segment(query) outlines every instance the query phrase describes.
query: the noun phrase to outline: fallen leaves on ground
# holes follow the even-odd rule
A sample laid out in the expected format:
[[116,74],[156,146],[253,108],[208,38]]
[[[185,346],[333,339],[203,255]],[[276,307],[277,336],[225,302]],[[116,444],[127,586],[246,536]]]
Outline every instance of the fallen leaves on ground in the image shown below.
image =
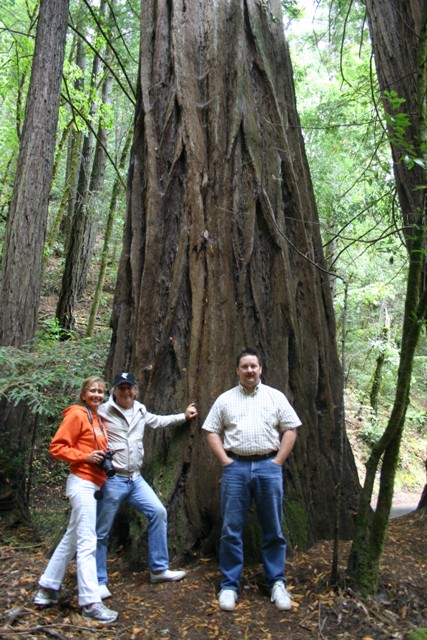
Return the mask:
[[344,568],[350,544],[341,542],[342,586],[337,592],[328,583],[333,548],[331,542],[320,542],[306,552],[296,552],[288,559],[287,568],[288,587],[292,595],[293,607],[290,612],[278,611],[270,601],[268,592],[262,582],[262,569],[260,565],[246,568],[236,608],[233,612],[224,612],[218,609],[217,598],[219,574],[217,560],[209,558],[195,558],[186,568],[188,573],[185,579],[177,583],[149,584],[147,572],[130,572],[121,554],[110,557],[110,590],[114,596],[105,603],[119,611],[119,620],[114,626],[106,627],[82,617],[77,602],[75,567],[71,567],[66,577],[58,607],[38,608],[31,603],[38,580],[47,562],[46,553],[40,544],[32,544],[32,530],[23,528],[14,532],[13,543],[6,544],[7,537],[0,534],[0,637],[5,640],[55,638],[59,640],[79,639],[124,640],[240,640],[308,640],[312,638],[352,640],[404,640],[411,630],[427,626],[427,514],[424,510],[391,520],[382,563],[381,592],[379,599],[362,599],[345,580]]

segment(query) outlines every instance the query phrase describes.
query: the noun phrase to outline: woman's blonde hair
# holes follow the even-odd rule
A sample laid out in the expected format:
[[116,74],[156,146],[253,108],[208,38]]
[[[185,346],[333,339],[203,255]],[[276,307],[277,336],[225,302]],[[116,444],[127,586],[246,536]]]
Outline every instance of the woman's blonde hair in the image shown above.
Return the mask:
[[86,393],[93,385],[97,384],[103,387],[105,394],[106,390],[106,385],[104,381],[101,377],[97,376],[90,376],[83,381],[80,391],[79,395],[79,399],[80,403],[84,404],[83,397]]

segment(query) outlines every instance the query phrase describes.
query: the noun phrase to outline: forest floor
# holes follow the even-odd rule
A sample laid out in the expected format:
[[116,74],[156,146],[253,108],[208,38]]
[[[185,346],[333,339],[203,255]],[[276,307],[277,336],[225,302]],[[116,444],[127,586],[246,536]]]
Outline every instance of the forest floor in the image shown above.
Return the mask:
[[[4,640],[32,639],[125,640],[332,640],[405,640],[413,629],[427,627],[427,510],[416,511],[390,520],[381,567],[381,595],[375,599],[361,598],[344,575],[350,542],[340,542],[340,588],[334,591],[329,584],[332,556],[332,542],[320,541],[307,551],[294,550],[287,560],[288,587],[293,599],[292,611],[279,612],[270,601],[268,592],[262,582],[262,566],[258,565],[245,567],[241,592],[234,612],[223,612],[218,608],[217,599],[219,580],[218,562],[215,558],[194,556],[178,566],[187,570],[187,576],[181,582],[153,585],[149,583],[147,570],[136,570],[128,565],[123,548],[109,555],[109,587],[113,595],[105,604],[120,612],[116,625],[105,627],[81,617],[77,601],[76,572],[73,564],[67,572],[58,606],[45,608],[35,607],[32,600],[51,551],[53,532],[49,519],[52,511],[63,511],[63,484],[63,476],[55,487],[44,483],[34,504],[38,515],[34,523],[8,528],[0,517],[0,637]],[[395,513],[417,504],[417,495],[400,494],[395,501]],[[53,300],[46,296],[42,302],[42,310],[47,318],[52,317]],[[358,421],[348,424],[350,435],[356,437],[359,428]],[[171,568],[178,568],[175,560]],[[44,528],[39,525],[44,519]]]
[[236,609],[232,612],[224,612],[218,609],[217,598],[219,575],[217,561],[212,558],[195,558],[182,567],[187,570],[187,577],[179,583],[149,584],[147,571],[133,571],[126,564],[123,551],[111,554],[109,559],[110,589],[114,596],[105,603],[120,612],[116,625],[106,627],[82,617],[77,602],[75,567],[71,567],[66,576],[59,606],[44,608],[34,606],[32,601],[38,579],[45,567],[48,555],[45,539],[41,538],[33,528],[21,526],[14,529],[0,528],[0,637],[6,640],[33,638],[124,640],[211,640],[261,640],[286,639],[295,640],[326,639],[368,640],[405,639],[412,630],[427,626],[427,511],[423,509],[390,520],[381,571],[381,596],[376,599],[362,599],[343,576],[350,543],[342,541],[340,548],[342,585],[336,592],[328,585],[333,545],[327,541],[319,542],[306,552],[294,551],[287,561],[288,588],[292,595],[293,606],[290,612],[279,612],[270,601],[268,593],[262,583],[262,566],[247,567]]

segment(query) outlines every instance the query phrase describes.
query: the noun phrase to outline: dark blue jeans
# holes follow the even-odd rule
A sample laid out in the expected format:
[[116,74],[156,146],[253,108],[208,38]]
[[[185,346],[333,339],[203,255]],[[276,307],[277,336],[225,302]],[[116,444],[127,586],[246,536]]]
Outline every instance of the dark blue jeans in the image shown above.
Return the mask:
[[147,517],[149,522],[148,533],[148,543],[149,565],[151,571],[160,571],[168,568],[169,562],[167,540],[167,511],[149,484],[140,476],[133,480],[116,475],[107,479],[102,488],[104,496],[98,503],[96,531],[98,540],[96,557],[98,578],[99,584],[107,584],[107,548],[110,531],[116,514],[122,502],[126,501],[132,506]]
[[257,515],[262,531],[262,558],[267,585],[271,587],[276,580],[284,581],[286,550],[286,543],[282,529],[283,487],[282,467],[273,462],[271,458],[257,462],[234,460],[230,465],[223,467],[221,489],[221,511],[223,522],[220,543],[220,567],[222,575],[221,588],[238,591],[243,567],[243,530],[249,508],[253,499],[256,505]]

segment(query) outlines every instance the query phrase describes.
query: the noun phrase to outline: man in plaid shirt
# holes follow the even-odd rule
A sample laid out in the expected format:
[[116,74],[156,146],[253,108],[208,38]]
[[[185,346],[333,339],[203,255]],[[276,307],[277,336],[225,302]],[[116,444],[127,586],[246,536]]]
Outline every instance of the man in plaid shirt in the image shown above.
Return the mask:
[[258,353],[252,349],[246,348],[239,353],[236,361],[239,384],[219,396],[213,405],[203,425],[210,447],[222,466],[221,497],[221,512],[223,521],[220,544],[221,589],[219,595],[219,606],[224,610],[229,611],[235,609],[243,566],[243,528],[251,502],[255,501],[258,517],[262,530],[262,556],[266,580],[271,592],[271,600],[279,610],[290,610],[291,598],[285,587],[285,569],[286,543],[282,529],[283,483],[282,466],[292,451],[301,422],[283,393],[261,382],[262,362]]

